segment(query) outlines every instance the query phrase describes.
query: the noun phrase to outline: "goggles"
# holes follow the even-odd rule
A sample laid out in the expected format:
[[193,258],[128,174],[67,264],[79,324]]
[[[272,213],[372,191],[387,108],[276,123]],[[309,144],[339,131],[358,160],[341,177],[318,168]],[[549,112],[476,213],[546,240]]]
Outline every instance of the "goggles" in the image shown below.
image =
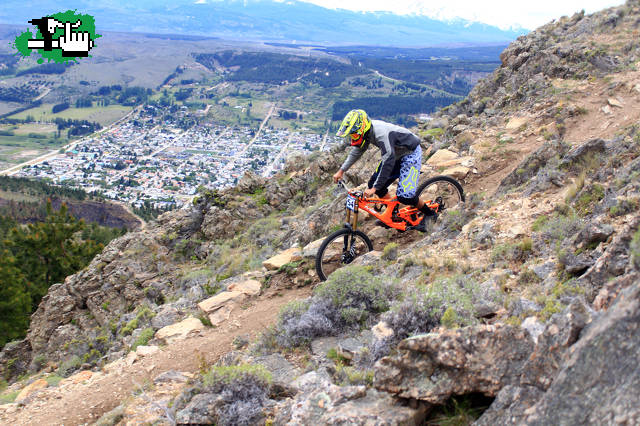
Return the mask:
[[350,134],[351,141],[351,145],[353,146],[360,145],[363,141],[363,135],[361,135],[357,133],[354,133]]

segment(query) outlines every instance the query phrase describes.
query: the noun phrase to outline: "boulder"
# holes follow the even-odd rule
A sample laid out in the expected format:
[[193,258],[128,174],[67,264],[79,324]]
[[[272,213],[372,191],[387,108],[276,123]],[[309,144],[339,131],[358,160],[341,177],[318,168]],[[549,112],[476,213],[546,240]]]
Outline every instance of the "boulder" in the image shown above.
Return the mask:
[[622,108],[624,107],[623,103],[619,100],[615,98],[608,98],[607,102],[609,103],[607,104],[613,107]]
[[576,301],[560,313],[553,316],[541,334],[535,339],[538,343],[523,367],[523,371],[520,381],[520,385],[531,385],[543,390],[547,389],[556,376],[559,368],[563,363],[568,350],[576,341],[581,331],[591,320],[590,310],[583,303]]
[[368,425],[376,424],[383,425],[406,425],[419,424],[424,420],[426,413],[425,407],[412,408],[404,405],[395,400],[391,395],[369,389],[364,386],[338,386],[329,383],[328,386],[318,387],[313,387],[311,392],[298,394],[293,401],[286,401],[276,408],[276,424],[304,425],[317,424]]
[[199,319],[193,317],[189,317],[181,322],[164,327],[156,332],[155,338],[167,344],[170,344],[176,341],[183,340],[189,337],[199,334],[205,327]]
[[157,346],[153,345],[149,346],[141,345],[136,348],[136,354],[141,357],[150,356],[151,356],[159,352],[160,348]]
[[519,387],[521,386],[507,385],[500,391],[491,405],[474,424],[475,426],[514,425],[523,424],[523,421],[526,416],[526,411],[534,405],[544,392],[533,386]]
[[454,177],[455,179],[462,180],[468,175],[471,169],[467,167],[463,166],[456,166],[448,168],[441,173],[444,175],[446,175]]
[[67,384],[78,384],[86,381],[94,377],[95,373],[89,370],[84,370],[79,372],[60,382],[60,386]]
[[587,299],[592,302],[600,291],[601,288],[611,279],[624,275],[626,271],[632,269],[630,262],[630,244],[634,234],[640,226],[640,216],[637,215],[628,222],[614,237],[604,252],[586,272],[578,279],[576,283],[587,290]]
[[576,343],[572,346],[568,359],[554,376],[553,381],[536,405],[527,410],[527,416],[524,423],[534,425],[561,424],[640,424],[640,350],[640,283],[623,291],[614,304],[601,318],[591,324]]
[[301,249],[297,247],[292,247],[267,260],[263,262],[263,266],[269,270],[277,270],[281,267],[289,263],[301,260],[303,254]]
[[440,167],[441,163],[456,159],[458,156],[457,154],[451,151],[444,149],[439,149],[428,159],[426,163],[434,167]]
[[511,117],[505,127],[508,130],[514,130],[518,129],[529,122],[527,117],[519,117],[515,116],[517,117]]
[[180,372],[173,370],[165,371],[153,379],[154,384],[167,383],[184,383],[188,382],[189,378],[191,377],[191,373],[186,373]]
[[271,373],[272,379],[272,393],[276,393],[280,395],[285,394],[295,394],[295,390],[291,390],[291,384],[302,372],[301,370],[293,365],[288,361],[279,353],[275,353],[270,355],[255,358],[251,360],[251,364],[258,364],[262,366]]
[[314,241],[306,245],[303,249],[303,257],[306,258],[315,258],[317,252],[325,238],[321,238]]
[[481,325],[459,329],[420,335],[403,340],[399,345],[397,355],[383,358],[377,363],[374,385],[377,389],[395,394],[403,398],[417,399],[434,404],[442,404],[453,395],[472,393],[482,393],[488,396],[494,396],[506,385],[519,383],[519,377],[523,366],[533,349],[533,341],[527,332],[519,327],[504,325]]
[[248,296],[255,296],[259,295],[261,290],[261,286],[262,286],[260,282],[252,279],[243,281],[230,284],[227,289],[232,292],[239,292],[244,294]]
[[207,316],[215,312],[215,311],[228,304],[235,303],[240,303],[245,300],[246,294],[240,291],[223,291],[199,303],[198,302],[198,306]]

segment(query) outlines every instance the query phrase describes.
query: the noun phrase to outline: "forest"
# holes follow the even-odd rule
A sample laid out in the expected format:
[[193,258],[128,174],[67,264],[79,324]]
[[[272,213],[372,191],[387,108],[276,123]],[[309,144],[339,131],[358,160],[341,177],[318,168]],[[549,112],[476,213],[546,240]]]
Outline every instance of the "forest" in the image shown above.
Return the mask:
[[368,73],[359,67],[345,64],[333,60],[263,52],[245,52],[239,53],[230,50],[212,54],[199,54],[195,56],[196,61],[210,69],[215,70],[217,64],[225,68],[240,67],[234,71],[230,71],[226,78],[230,81],[243,81],[272,84],[279,84],[299,80],[320,85],[322,87],[337,87],[349,76]]
[[88,225],[72,216],[64,203],[58,211],[52,209],[52,203],[48,202],[45,208],[46,214],[43,221],[21,226],[12,217],[0,216],[0,347],[10,341],[24,337],[28,328],[30,317],[52,284],[62,282],[68,276],[84,268],[103,247],[114,238],[124,234],[125,230],[107,228],[94,224]]
[[464,79],[453,77],[457,74],[461,75],[474,72],[491,73],[498,66],[500,62],[475,62],[451,60],[417,60],[385,59],[362,57],[352,57],[351,59],[354,64],[360,63],[367,68],[375,70],[388,77],[414,83],[431,85],[451,93],[459,95],[466,95],[474,86]]
[[373,118],[388,118],[420,113],[429,113],[434,111],[438,108],[446,106],[457,100],[457,98],[449,97],[445,96],[441,97],[419,96],[382,96],[378,97],[361,97],[346,101],[339,101],[334,103],[332,109],[332,120],[339,121],[344,117],[349,110],[361,108],[366,110],[369,115]]

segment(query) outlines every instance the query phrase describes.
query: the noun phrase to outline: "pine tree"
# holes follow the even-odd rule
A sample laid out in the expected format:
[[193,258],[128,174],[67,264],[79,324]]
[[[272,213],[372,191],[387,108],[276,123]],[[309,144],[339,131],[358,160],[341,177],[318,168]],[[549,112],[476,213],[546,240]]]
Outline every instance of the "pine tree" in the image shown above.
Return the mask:
[[32,306],[31,299],[27,291],[27,283],[19,269],[15,267],[15,258],[6,250],[0,250],[0,347],[10,341],[24,337],[29,324],[29,320]]
[[65,277],[72,274],[86,266],[97,253],[101,251],[103,245],[90,241],[81,241],[73,235],[85,228],[84,222],[73,217],[64,203],[58,211],[54,211],[49,200],[46,207],[47,216],[44,221],[30,224],[25,228],[17,227],[12,230],[6,243],[15,257],[15,263],[20,269],[29,284],[28,291],[35,309],[43,296],[47,293],[49,287],[55,283],[63,281]]

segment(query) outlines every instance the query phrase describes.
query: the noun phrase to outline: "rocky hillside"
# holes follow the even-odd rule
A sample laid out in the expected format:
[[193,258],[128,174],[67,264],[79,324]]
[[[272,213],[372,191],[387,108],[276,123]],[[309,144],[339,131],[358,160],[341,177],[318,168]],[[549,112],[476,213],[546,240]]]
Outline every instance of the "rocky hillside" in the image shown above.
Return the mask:
[[[400,234],[363,222],[377,249],[318,284],[312,261],[320,239],[341,225],[344,199],[329,181],[346,153],[338,149],[329,156],[291,159],[285,172],[269,180],[248,174],[234,190],[202,193],[191,207],[165,214],[145,229],[114,240],[85,270],[52,287],[33,316],[27,339],[7,345],[0,355],[1,372],[11,384],[1,395],[0,418],[3,422],[81,424],[98,420],[98,424],[176,423],[269,424],[414,424],[450,421],[484,424],[529,424],[640,423],[639,397],[640,219],[640,1],[630,0],[625,5],[593,14],[561,18],[515,41],[502,55],[502,66],[477,86],[466,100],[451,106],[416,131],[434,148],[423,161],[424,175],[449,174],[462,180],[468,195],[464,208],[442,214],[428,234]],[[355,185],[363,184],[378,160],[372,149],[346,176]]]

